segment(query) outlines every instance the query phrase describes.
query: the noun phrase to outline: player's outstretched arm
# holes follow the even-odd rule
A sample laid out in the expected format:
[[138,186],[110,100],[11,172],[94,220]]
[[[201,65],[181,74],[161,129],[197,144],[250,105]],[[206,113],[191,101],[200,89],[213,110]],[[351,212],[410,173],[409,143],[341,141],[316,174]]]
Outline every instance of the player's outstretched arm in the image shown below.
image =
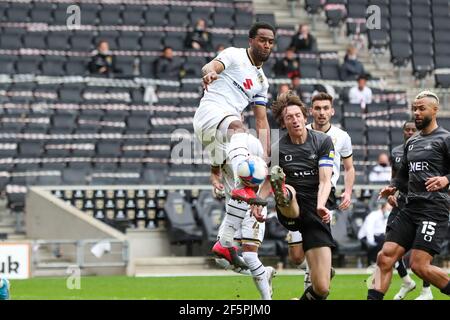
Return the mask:
[[332,186],[331,179],[333,170],[333,166],[320,166],[319,169],[319,186],[317,204],[317,213],[321,216],[323,223],[329,223],[331,219],[331,213],[326,207],[326,203],[330,194]]
[[208,85],[212,83],[213,81],[217,80],[218,76],[224,69],[224,65],[221,61],[213,60],[208,63],[202,67],[202,73],[203,77],[202,78],[204,89],[207,90]]
[[340,205],[339,208],[340,210],[344,210],[348,209],[351,203],[351,199],[353,187],[355,179],[355,169],[353,163],[353,156],[343,159],[344,171],[344,188],[345,186],[344,192],[341,196],[342,200]]

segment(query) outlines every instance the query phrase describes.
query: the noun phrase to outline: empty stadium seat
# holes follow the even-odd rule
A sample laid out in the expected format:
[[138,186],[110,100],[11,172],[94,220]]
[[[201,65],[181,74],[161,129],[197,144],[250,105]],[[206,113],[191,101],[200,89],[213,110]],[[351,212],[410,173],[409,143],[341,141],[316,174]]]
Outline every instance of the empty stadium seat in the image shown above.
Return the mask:
[[176,192],[169,193],[164,207],[167,219],[167,223],[169,239],[172,244],[186,244],[190,245],[194,242],[198,242],[202,240],[202,232],[195,222],[191,206],[187,203],[185,201],[180,193]]

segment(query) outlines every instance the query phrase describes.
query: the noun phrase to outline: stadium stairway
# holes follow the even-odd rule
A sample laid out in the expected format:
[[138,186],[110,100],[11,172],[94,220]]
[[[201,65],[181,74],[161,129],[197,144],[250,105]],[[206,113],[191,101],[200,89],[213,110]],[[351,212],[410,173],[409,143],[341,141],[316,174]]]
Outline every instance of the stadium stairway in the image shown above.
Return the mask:
[[[361,40],[359,54],[359,59],[364,65],[367,71],[373,76],[382,79],[383,86],[385,89],[406,91],[408,99],[410,102],[418,92],[418,87],[433,88],[434,84],[433,76],[429,76],[421,83],[412,76],[411,70],[410,66],[401,71],[401,77],[399,80],[398,71],[395,69],[390,61],[390,53],[387,49],[383,55],[374,57],[368,49],[368,41],[366,35],[362,35]],[[294,15],[291,14],[291,1],[287,0],[253,0],[255,14],[274,13],[277,25],[286,28],[297,28],[300,23],[304,23],[313,24],[313,17],[309,15],[304,8],[304,0],[295,1],[294,11]],[[314,18],[314,29],[311,27],[311,33],[316,37],[319,50],[324,51],[337,51],[341,62],[342,62],[347,48],[351,43],[356,44],[359,48],[358,43],[352,42],[352,38],[345,36],[346,28],[344,24],[340,29],[340,31],[337,35],[337,42],[333,38],[333,33],[325,21],[325,14],[323,10]]]
[[5,240],[15,241],[24,240],[25,236],[17,227],[17,216],[6,207],[6,199],[0,197],[0,241]]

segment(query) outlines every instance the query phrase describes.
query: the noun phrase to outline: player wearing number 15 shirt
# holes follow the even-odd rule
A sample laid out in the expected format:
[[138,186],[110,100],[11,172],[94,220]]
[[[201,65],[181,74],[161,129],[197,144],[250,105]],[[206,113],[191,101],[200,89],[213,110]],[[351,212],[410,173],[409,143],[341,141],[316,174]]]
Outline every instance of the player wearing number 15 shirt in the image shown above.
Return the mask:
[[448,192],[450,177],[450,133],[437,124],[437,115],[439,108],[439,99],[433,92],[423,91],[416,96],[412,106],[416,128],[421,131],[405,143],[404,154],[401,166],[391,185],[383,189],[380,193],[380,197],[386,197],[395,193],[402,185],[407,184],[408,188],[405,206],[391,224],[387,226],[386,240],[377,258],[377,266],[372,287],[368,292],[368,299],[377,300],[383,299],[384,293],[388,290],[392,274],[392,268],[397,260],[407,251],[411,249],[410,267],[421,278],[431,283],[445,294],[450,295],[450,279],[446,271],[430,264],[434,255],[439,254],[448,228],[450,198]]

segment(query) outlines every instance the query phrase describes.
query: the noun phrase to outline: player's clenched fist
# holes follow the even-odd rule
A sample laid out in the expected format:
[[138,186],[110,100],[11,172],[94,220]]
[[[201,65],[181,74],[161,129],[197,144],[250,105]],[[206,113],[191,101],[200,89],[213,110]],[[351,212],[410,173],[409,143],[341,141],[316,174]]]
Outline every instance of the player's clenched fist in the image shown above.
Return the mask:
[[218,74],[214,71],[212,71],[208,73],[202,78],[203,82],[203,86],[205,90],[207,90],[207,86],[214,81],[217,80],[218,76]]

